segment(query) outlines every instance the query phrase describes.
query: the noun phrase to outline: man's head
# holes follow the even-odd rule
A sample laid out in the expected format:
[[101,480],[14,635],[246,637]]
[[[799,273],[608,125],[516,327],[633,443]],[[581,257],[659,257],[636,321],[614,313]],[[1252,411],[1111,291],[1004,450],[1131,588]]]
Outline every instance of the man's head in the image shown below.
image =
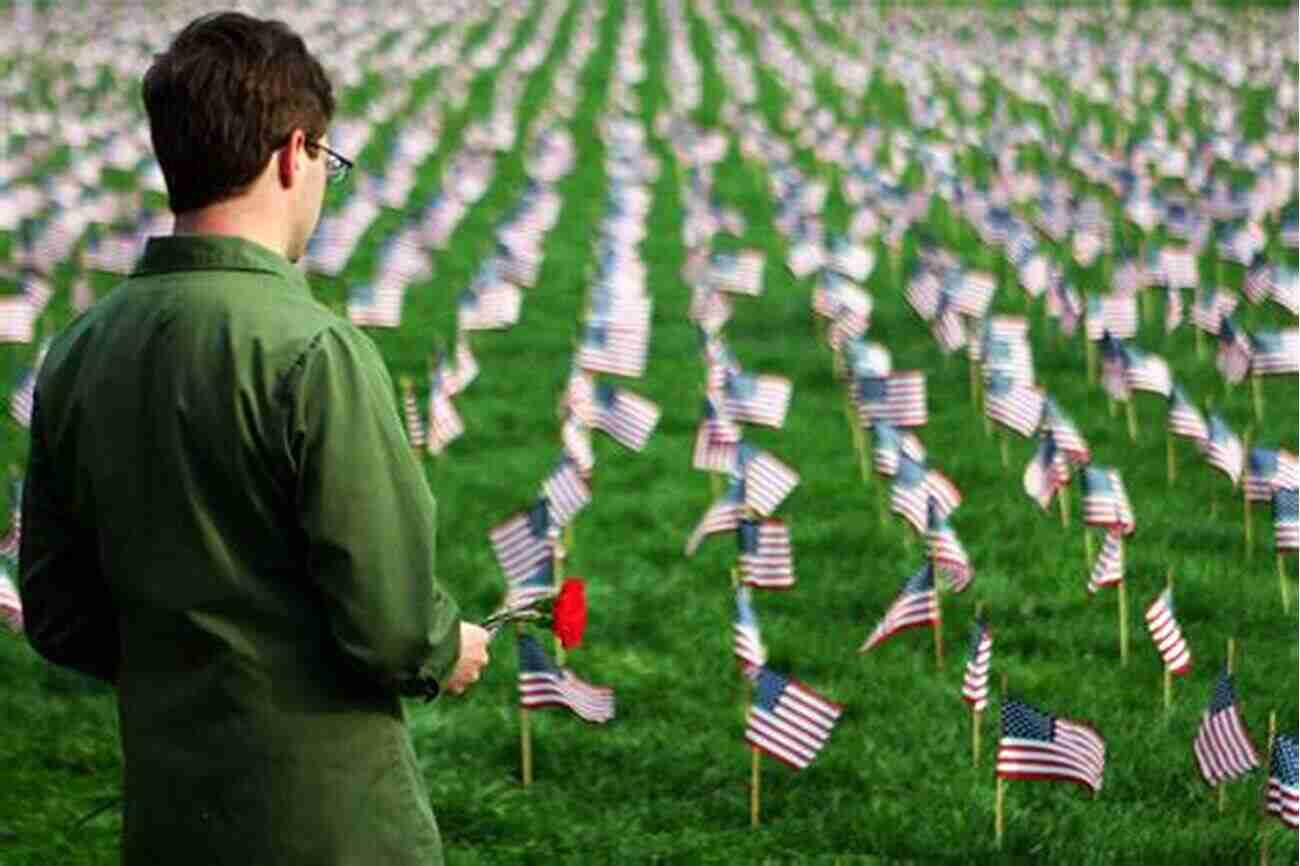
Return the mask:
[[325,179],[325,154],[321,148],[335,106],[331,85],[321,65],[308,51],[301,38],[280,21],[260,20],[240,13],[228,12],[199,17],[180,32],[166,52],[157,56],[143,79],[143,99],[149,116],[154,149],[167,185],[172,211],[180,216],[252,193],[260,182],[283,218],[288,258],[298,258],[318,220]]

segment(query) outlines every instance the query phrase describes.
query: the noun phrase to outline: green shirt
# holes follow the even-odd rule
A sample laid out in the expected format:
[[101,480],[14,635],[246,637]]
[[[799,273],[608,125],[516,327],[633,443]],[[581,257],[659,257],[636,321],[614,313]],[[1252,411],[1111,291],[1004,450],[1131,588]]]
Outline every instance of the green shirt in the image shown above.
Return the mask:
[[29,640],[44,657],[116,684],[124,776],[124,864],[185,864],[293,865],[441,863],[438,832],[412,751],[399,695],[434,696],[459,655],[459,611],[435,578],[435,503],[405,437],[390,377],[372,340],[312,299],[303,276],[284,258],[254,243],[224,236],[150,238],[136,273],[57,336],[39,373],[23,497],[20,585]]

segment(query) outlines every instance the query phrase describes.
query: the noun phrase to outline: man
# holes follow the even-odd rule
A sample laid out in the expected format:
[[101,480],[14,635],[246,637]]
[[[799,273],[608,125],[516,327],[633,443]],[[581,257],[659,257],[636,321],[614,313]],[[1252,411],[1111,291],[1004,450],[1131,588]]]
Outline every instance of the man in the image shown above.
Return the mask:
[[135,274],[57,337],[39,374],[23,503],[20,580],[30,642],[45,657],[112,683],[117,690],[124,769],[124,864],[425,864],[441,862],[440,840],[407,732],[400,697],[464,692],[487,662],[486,631],[459,621],[457,606],[434,578],[435,504],[404,436],[391,380],[372,341],[312,299],[302,276],[294,267],[316,225],[327,180],[344,174],[349,164],[329,150],[324,136],[334,108],[331,87],[320,65],[285,24],[231,13],[202,17],[184,29],[144,76],[143,95],[176,222],[173,237],[150,238]]

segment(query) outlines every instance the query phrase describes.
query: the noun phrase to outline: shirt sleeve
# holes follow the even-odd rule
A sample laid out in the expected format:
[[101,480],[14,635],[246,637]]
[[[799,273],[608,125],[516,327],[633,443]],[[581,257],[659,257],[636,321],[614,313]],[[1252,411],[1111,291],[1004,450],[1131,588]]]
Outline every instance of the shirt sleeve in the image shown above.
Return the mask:
[[34,399],[28,463],[23,485],[19,561],[19,592],[23,607],[25,636],[34,649],[48,660],[114,684],[120,664],[119,612],[101,568],[95,540],[75,522],[61,497],[45,435],[38,393]]
[[359,670],[403,695],[433,698],[460,655],[458,607],[436,578],[435,555],[436,512],[434,499],[403,431],[390,376],[376,347],[362,332],[345,325],[328,328],[317,336],[296,365],[292,413],[292,451],[296,455],[298,516],[307,541],[310,571],[324,597],[334,639],[344,658]]

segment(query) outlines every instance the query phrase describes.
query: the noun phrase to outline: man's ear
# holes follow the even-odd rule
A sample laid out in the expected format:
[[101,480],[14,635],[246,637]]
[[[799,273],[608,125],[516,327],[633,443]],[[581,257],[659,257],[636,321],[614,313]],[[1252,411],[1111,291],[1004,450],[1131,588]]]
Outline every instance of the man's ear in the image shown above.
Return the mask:
[[303,168],[305,135],[301,129],[294,129],[285,145],[278,150],[275,157],[279,182],[284,189],[293,188]]

